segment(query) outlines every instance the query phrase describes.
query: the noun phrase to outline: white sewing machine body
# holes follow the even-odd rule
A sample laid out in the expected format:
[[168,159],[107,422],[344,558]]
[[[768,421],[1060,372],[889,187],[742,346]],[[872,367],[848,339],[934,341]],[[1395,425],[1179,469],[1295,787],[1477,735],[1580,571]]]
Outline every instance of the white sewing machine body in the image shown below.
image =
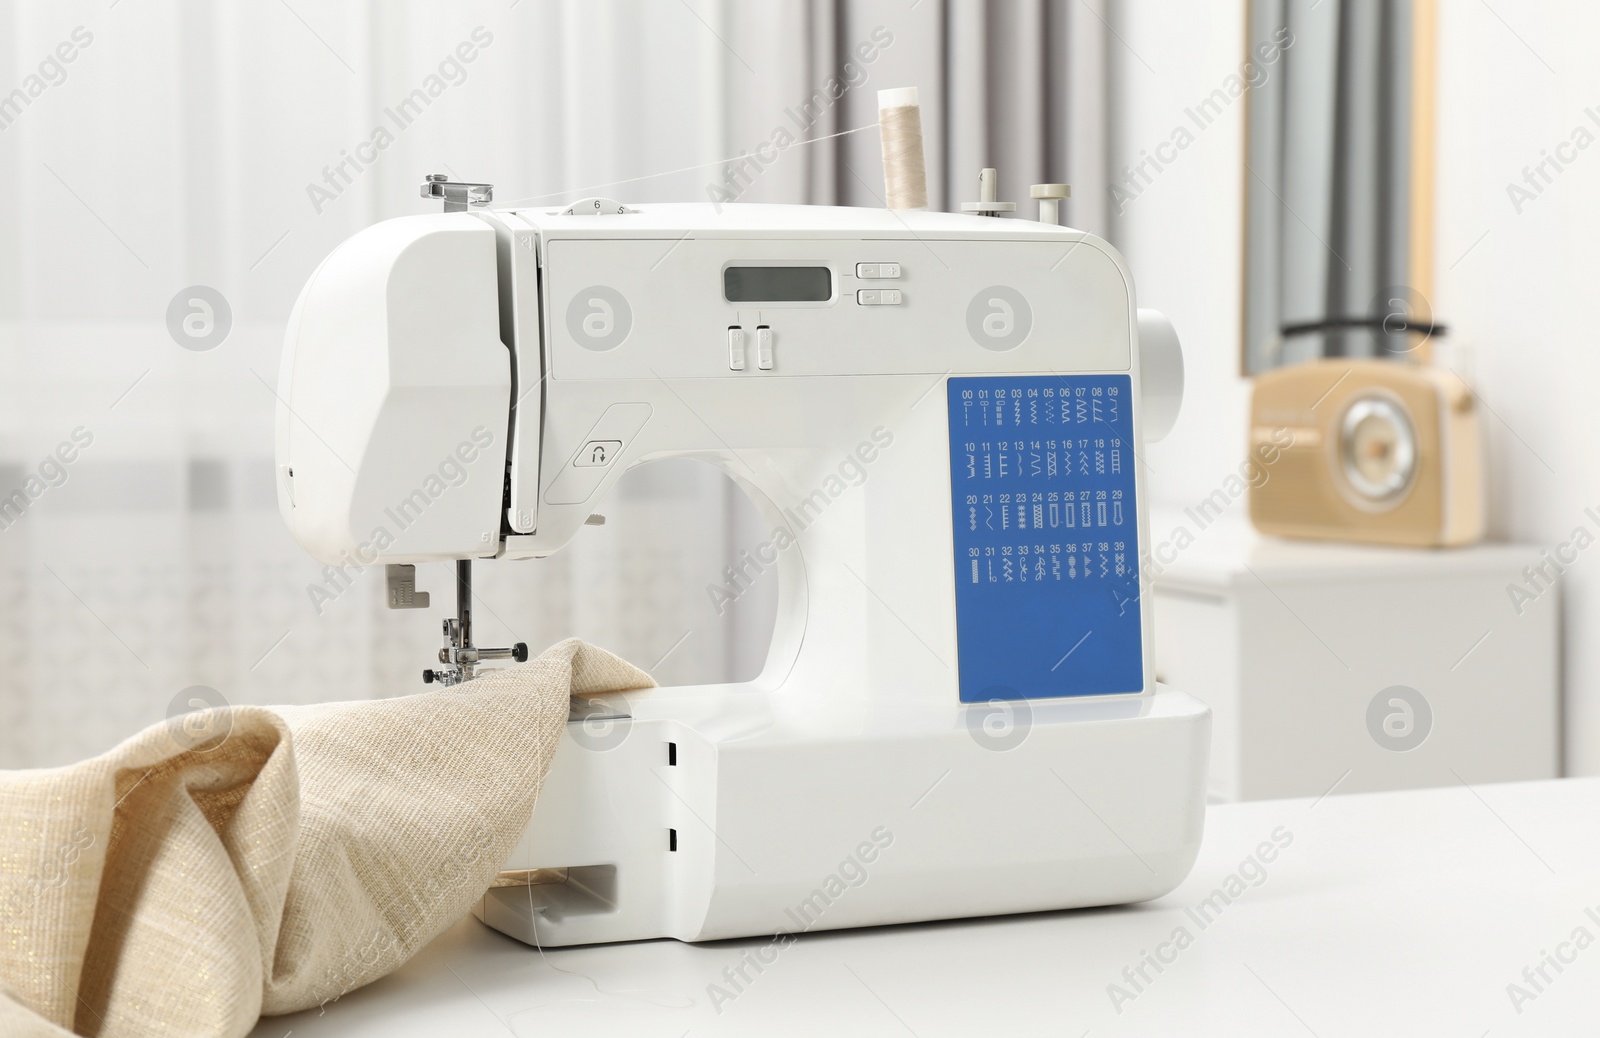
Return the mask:
[[755,553],[779,574],[779,613],[765,669],[752,683],[630,692],[576,710],[528,831],[504,867],[558,881],[491,889],[478,915],[512,937],[549,946],[666,936],[694,940],[1141,901],[1169,892],[1189,870],[1201,840],[1210,712],[1152,679],[1150,605],[1137,570],[1148,524],[1137,450],[1145,422],[1171,423],[1181,385],[1169,372],[1145,372],[1131,277],[1114,249],[1084,233],[1034,222],[936,213],[798,206],[666,204],[594,215],[482,210],[388,220],[349,239],[312,276],[290,321],[279,391],[278,487],[285,520],[312,556],[336,565],[547,556],[570,542],[627,467],[661,457],[696,456],[724,468],[749,494],[773,531]]

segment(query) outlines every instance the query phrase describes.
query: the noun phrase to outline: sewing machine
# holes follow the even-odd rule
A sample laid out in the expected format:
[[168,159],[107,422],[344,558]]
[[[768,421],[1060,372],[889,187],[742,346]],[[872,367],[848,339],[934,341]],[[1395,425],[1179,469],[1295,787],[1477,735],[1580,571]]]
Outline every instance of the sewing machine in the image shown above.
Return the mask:
[[531,560],[558,552],[598,516],[623,471],[656,458],[695,457],[719,466],[747,492],[772,532],[746,563],[778,572],[779,614],[763,672],[747,684],[661,688],[578,701],[528,830],[476,912],[489,926],[542,947],[669,936],[688,941],[1135,902],[1166,894],[1187,874],[1201,842],[1210,718],[1204,704],[1154,681],[1150,597],[1141,593],[1140,555],[1149,538],[1140,451],[1175,420],[1183,379],[1176,338],[1160,314],[1137,310],[1128,267],[1103,240],[1048,222],[1000,218],[990,189],[973,215],[785,205],[636,204],[591,198],[562,207],[488,210],[488,188],[434,177],[423,188],[448,211],[384,221],[346,240],[314,273],[291,315],[280,380],[276,463],[282,515],[308,553],[334,567],[385,565],[391,606],[422,606],[414,564],[455,561],[459,602],[430,681],[468,681],[485,660],[526,659],[526,647],[482,648],[472,642],[470,560]]

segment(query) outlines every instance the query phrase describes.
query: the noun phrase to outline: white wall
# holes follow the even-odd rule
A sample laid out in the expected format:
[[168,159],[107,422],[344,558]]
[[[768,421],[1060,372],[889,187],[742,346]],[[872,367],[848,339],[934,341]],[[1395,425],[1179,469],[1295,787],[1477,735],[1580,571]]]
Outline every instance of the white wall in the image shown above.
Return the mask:
[[[1530,564],[1583,527],[1600,540],[1600,523],[1583,512],[1592,505],[1600,515],[1600,438],[1594,398],[1600,382],[1600,344],[1591,313],[1600,271],[1600,125],[1584,113],[1591,104],[1600,120],[1600,65],[1593,60],[1593,41],[1600,36],[1600,7],[1571,0],[1546,0],[1516,5],[1440,4],[1437,252],[1434,314],[1450,325],[1449,361],[1473,381],[1486,407],[1492,539],[1528,543]],[[1238,375],[1243,111],[1237,104],[1115,218],[1112,235],[1132,263],[1142,304],[1165,309],[1183,336],[1189,381],[1183,412],[1170,438],[1147,451],[1155,504],[1185,506],[1213,490],[1241,459],[1249,389]],[[1113,164],[1131,163],[1183,120],[1182,110],[1207,94],[1243,60],[1243,0],[1177,6],[1157,0],[1122,0],[1113,43]],[[1600,580],[1600,549],[1582,552],[1560,582],[1565,606],[1564,672],[1566,769],[1573,774],[1600,774],[1600,644],[1592,639]],[[1581,125],[1596,139],[1518,213],[1506,190]],[[1504,622],[1516,623],[1508,593]]]
[[[1600,37],[1600,7],[1577,0],[1534,0],[1513,5],[1441,4],[1436,313],[1452,325],[1452,338],[1472,354],[1478,390],[1488,409],[1492,534],[1551,550],[1581,526],[1600,536],[1600,523],[1583,513],[1591,505],[1600,513],[1600,425],[1594,416],[1600,366],[1593,305],[1600,276],[1600,126],[1584,110],[1600,104],[1600,66],[1594,59],[1593,41]],[[1600,576],[1600,549],[1582,552],[1561,581],[1565,613],[1564,669],[1567,769],[1574,774],[1600,774],[1600,645],[1593,636]],[[1561,171],[1518,213],[1506,190],[1582,125],[1596,140]]]
[[1213,123],[1201,130],[1184,114],[1238,71],[1243,55],[1243,0],[1212,0],[1203,4],[1173,4],[1156,0],[1121,0],[1109,48],[1113,80],[1110,154],[1113,175],[1171,139],[1175,127],[1187,127],[1195,138],[1133,198],[1112,205],[1111,236],[1133,267],[1140,305],[1162,309],[1173,322],[1184,346],[1187,384],[1181,414],[1170,436],[1145,452],[1154,505],[1187,506],[1209,495],[1242,460],[1248,385],[1238,375],[1240,337],[1243,101],[1237,101]]

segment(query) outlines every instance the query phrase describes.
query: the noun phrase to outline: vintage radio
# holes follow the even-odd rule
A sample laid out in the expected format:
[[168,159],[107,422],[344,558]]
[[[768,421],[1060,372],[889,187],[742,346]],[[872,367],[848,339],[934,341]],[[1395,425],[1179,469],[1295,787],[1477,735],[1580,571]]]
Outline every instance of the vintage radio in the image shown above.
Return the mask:
[[1474,393],[1465,382],[1448,369],[1387,361],[1330,359],[1282,368],[1257,376],[1252,401],[1250,447],[1269,443],[1281,448],[1265,479],[1250,490],[1250,516],[1257,529],[1272,535],[1410,546],[1450,546],[1470,543],[1482,537],[1484,526],[1484,482],[1479,411]]

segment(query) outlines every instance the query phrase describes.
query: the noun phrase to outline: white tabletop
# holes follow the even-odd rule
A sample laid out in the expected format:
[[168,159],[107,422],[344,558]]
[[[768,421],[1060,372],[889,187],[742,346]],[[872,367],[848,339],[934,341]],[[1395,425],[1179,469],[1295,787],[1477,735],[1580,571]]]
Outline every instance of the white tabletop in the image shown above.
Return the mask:
[[[709,993],[765,939],[691,945],[667,940],[538,952],[464,918],[398,972],[317,1011],[263,1020],[257,1038],[461,1036],[608,1035],[964,1035],[1364,1035],[1539,1035],[1593,1033],[1600,1004],[1600,779],[1452,788],[1223,805],[1210,808],[1202,853],[1191,875],[1173,894],[1147,905],[809,934],[781,954],[717,1012]],[[1273,837],[1289,844],[1263,866],[1245,864],[1242,893],[1200,925],[1193,911]],[[1159,953],[1170,961],[1136,992],[1122,972]],[[1115,982],[1135,997],[1114,1008],[1107,986]],[[1159,950],[1181,926],[1193,941]],[[1511,983],[1533,996],[1512,1004]]]
[[1541,546],[1487,541],[1461,547],[1436,549],[1283,538],[1261,534],[1249,523],[1243,505],[1210,520],[1192,509],[1152,507],[1150,517],[1155,587],[1213,591],[1237,583],[1255,586],[1264,580],[1275,587],[1284,582],[1328,582],[1422,577],[1500,574],[1502,579],[1540,561]]

